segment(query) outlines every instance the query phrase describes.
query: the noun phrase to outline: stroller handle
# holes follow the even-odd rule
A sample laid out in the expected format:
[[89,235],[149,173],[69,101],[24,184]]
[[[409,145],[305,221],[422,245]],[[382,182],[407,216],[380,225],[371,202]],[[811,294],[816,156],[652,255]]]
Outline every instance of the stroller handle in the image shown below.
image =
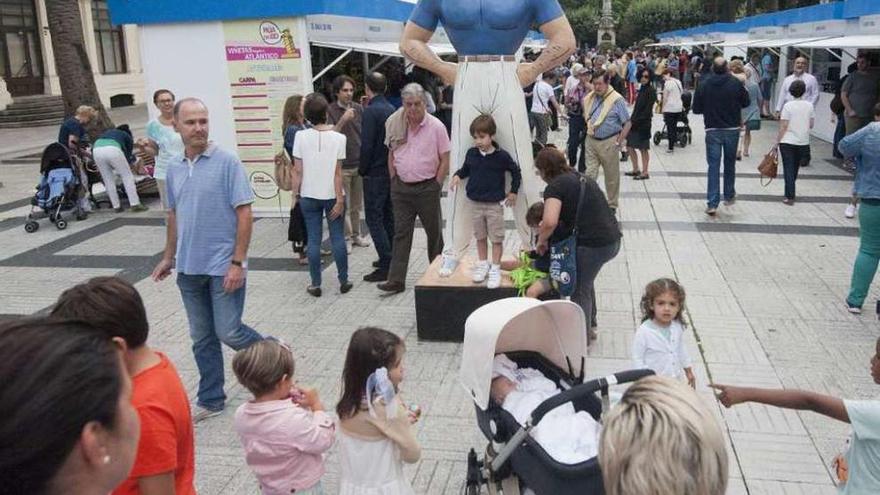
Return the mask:
[[531,415],[531,425],[536,426],[546,414],[559,406],[579,398],[584,397],[611,385],[627,383],[639,380],[644,377],[654,375],[653,371],[649,369],[637,369],[624,371],[605,377],[598,378],[571,388],[547,399],[535,408]]

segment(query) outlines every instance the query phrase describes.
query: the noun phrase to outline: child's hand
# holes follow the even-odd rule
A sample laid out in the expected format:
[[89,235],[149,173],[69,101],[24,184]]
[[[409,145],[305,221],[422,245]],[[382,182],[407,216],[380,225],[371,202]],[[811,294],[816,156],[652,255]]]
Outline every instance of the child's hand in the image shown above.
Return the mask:
[[696,387],[696,381],[695,376],[693,372],[690,368],[685,368],[685,372],[687,379],[689,387],[690,385],[694,390]]
[[741,403],[746,402],[747,398],[744,389],[740,387],[718,384],[710,384],[709,386],[719,391],[716,395],[716,398],[727,408],[728,408]]
[[451,191],[455,191],[459,185],[461,181],[460,177],[456,175],[453,175],[450,185],[450,189]]
[[415,424],[419,420],[422,410],[417,404],[413,404],[407,407],[407,416],[410,424]]
[[298,404],[302,407],[313,410],[320,407],[320,401],[318,391],[314,388],[300,388],[301,398]]
[[517,197],[517,194],[512,192],[507,195],[507,197],[505,203],[506,207],[511,207],[515,206]]

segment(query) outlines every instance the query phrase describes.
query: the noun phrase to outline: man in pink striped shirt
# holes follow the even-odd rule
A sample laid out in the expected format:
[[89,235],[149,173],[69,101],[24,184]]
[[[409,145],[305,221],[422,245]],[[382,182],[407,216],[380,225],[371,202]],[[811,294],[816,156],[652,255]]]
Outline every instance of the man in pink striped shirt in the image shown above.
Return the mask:
[[426,233],[429,263],[443,251],[440,198],[442,185],[449,171],[450,143],[445,127],[440,120],[426,112],[424,88],[415,83],[403,87],[402,94],[406,127],[406,141],[389,151],[389,169],[395,231],[391,263],[387,281],[378,285],[379,290],[394,293],[404,292],[416,216],[420,220]]

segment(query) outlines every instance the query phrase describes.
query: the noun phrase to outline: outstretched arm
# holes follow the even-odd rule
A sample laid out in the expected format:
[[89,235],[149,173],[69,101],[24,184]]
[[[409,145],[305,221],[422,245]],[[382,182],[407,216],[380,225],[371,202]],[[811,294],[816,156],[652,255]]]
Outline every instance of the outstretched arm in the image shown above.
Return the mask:
[[539,75],[548,70],[562,65],[576,49],[576,42],[575,37],[567,17],[561,16],[540,26],[540,31],[548,41],[547,45],[542,51],[540,56],[532,64],[521,64],[517,72],[521,84],[524,88],[536,80]]
[[416,65],[425,69],[439,76],[447,85],[453,85],[457,75],[457,64],[446,62],[440,59],[430,48],[427,44],[433,34],[433,32],[423,28],[413,22],[408,22],[405,27],[400,43],[400,51],[407,58],[413,61]]
[[844,403],[841,399],[812,392],[797,390],[780,390],[729,386],[718,384],[712,384],[711,387],[719,391],[717,397],[722,404],[728,408],[739,403],[750,402],[760,403],[787,409],[800,410],[809,410],[843,422],[850,423],[850,419]]

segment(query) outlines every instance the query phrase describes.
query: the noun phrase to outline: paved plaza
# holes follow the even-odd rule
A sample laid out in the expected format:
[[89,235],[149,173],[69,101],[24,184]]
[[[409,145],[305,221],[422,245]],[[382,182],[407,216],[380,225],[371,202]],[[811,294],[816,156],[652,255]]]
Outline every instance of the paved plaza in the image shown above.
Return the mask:
[[[797,205],[782,205],[782,178],[762,186],[755,168],[777,131],[773,122],[757,132],[752,157],[737,163],[737,204],[720,208],[716,218],[705,216],[705,169],[702,118],[692,116],[693,144],[672,154],[652,149],[651,180],[635,181],[623,177],[619,215],[624,235],[620,255],[603,269],[597,283],[600,337],[591,349],[587,376],[597,376],[630,368],[630,342],[640,320],[638,305],[645,283],[662,276],[676,277],[688,291],[688,336],[700,394],[720,418],[730,445],[730,494],[835,494],[829,464],[844,444],[849,427],[811,413],[786,412],[760,405],[743,405],[724,411],[706,386],[710,382],[771,387],[797,387],[850,398],[874,398],[877,390],[869,375],[869,362],[879,330],[873,305],[880,292],[872,290],[862,317],[849,314],[843,304],[858,243],[858,222],[843,217],[853,177],[832,160],[830,144],[814,141],[811,166],[800,171]],[[424,409],[417,433],[423,449],[421,462],[407,469],[418,494],[458,494],[463,484],[468,449],[484,450],[486,442],[477,429],[474,407],[457,381],[461,344],[421,342],[416,337],[413,285],[426,268],[425,236],[417,232],[405,293],[383,298],[373,284],[360,282],[376,256],[373,248],[354,248],[349,267],[355,287],[348,295],[339,296],[331,266],[322,299],[307,295],[308,271],[293,260],[285,220],[264,217],[254,224],[245,320],[259,331],[293,343],[298,382],[317,387],[329,408],[337,400],[346,344],[352,331],[362,325],[382,326],[404,337],[406,344],[404,396]],[[48,307],[63,289],[97,275],[117,274],[135,283],[145,301],[151,324],[150,344],[173,359],[192,398],[199,378],[192,356],[185,313],[173,277],[159,284],[148,279],[164,245],[163,219],[156,198],[147,202],[156,208],[145,214],[116,214],[105,209],[61,232],[44,221],[36,234],[25,234],[23,218],[39,168],[33,155],[58,133],[56,128],[4,131],[0,136],[0,292],[1,317],[32,314]],[[228,408],[222,416],[197,425],[197,490],[208,495],[259,493],[230,424],[235,408],[250,397],[237,383],[230,369],[232,352],[226,348]],[[117,124],[129,120],[138,138],[147,117],[143,106],[116,115]],[[325,481],[326,493],[335,493],[338,467],[335,450],[330,450]],[[565,130],[551,135],[564,150]],[[516,249],[515,233],[508,230],[508,249]]]

